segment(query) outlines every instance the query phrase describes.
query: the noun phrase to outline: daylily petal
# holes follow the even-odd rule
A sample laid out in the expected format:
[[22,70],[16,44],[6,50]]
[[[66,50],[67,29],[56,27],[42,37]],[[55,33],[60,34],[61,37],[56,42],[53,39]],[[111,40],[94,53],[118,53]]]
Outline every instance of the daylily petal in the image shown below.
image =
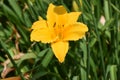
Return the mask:
[[48,25],[49,27],[53,27],[53,24],[54,26],[56,19],[56,17],[54,13],[55,4],[54,6],[51,2],[51,5],[50,3],[47,11],[47,15],[46,18],[47,16]]
[[62,15],[68,12],[66,10],[63,6],[55,6],[54,11],[54,13],[58,15]]
[[68,23],[66,24],[72,24],[76,22],[77,22],[78,19],[81,13],[82,12],[72,12],[68,13]]
[[56,15],[56,24],[58,25],[62,25],[66,24],[66,23],[68,19],[68,17],[66,9],[62,6],[57,6],[54,8],[54,12]]
[[62,14],[64,15],[57,15],[56,20],[56,25],[58,26],[62,26],[66,24],[68,20],[68,15],[66,14]]
[[49,27],[53,27],[55,24],[59,25],[57,24],[61,25],[64,25],[67,21],[68,19],[66,15],[67,11],[66,10],[63,6],[56,6],[52,4],[50,4],[48,8],[47,14],[47,18]]
[[49,43],[54,41],[56,36],[54,32],[55,31],[48,28],[42,28],[40,29],[35,29],[32,31],[30,36],[31,40],[31,41],[35,41],[39,42],[40,41],[44,43]]
[[45,20],[40,16],[38,16],[39,21],[40,20]]
[[58,42],[52,43],[51,44],[52,49],[55,55],[59,61],[60,62],[62,63],[63,62],[68,51],[69,45],[69,43],[65,41],[66,42],[59,41]]
[[32,29],[39,29],[47,27],[47,22],[44,20],[39,20],[35,22],[34,22],[32,26]]
[[66,27],[65,28],[63,32],[63,40],[65,41],[72,40],[76,40],[80,39],[85,36],[85,32],[89,31],[88,30],[87,26],[85,24],[77,22],[76,24],[73,24]]

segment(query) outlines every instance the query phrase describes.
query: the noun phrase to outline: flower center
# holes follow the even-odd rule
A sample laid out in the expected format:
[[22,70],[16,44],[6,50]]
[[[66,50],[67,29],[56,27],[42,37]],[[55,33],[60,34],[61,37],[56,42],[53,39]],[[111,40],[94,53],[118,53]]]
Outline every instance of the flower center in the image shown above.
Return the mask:
[[64,25],[56,25],[55,23],[54,28],[56,36],[56,40],[62,40],[63,36],[63,29]]

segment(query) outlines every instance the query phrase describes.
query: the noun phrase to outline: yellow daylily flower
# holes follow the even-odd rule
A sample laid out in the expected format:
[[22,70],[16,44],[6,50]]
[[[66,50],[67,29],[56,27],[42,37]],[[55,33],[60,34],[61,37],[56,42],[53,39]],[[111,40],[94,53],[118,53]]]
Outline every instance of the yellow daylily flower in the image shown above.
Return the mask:
[[69,48],[69,41],[75,41],[80,39],[84,37],[85,36],[85,32],[89,31],[88,30],[87,26],[85,24],[78,22],[77,21],[78,18],[81,13],[82,12],[73,12],[67,13],[66,9],[62,6],[56,6],[51,3],[50,5],[49,3],[49,5],[46,18],[48,19],[46,20],[45,20],[41,18],[40,19],[42,20],[39,20],[33,23],[32,28],[33,29],[30,36],[31,40],[31,41],[35,41],[39,42],[41,41],[43,43],[50,43],[51,45],[52,51],[53,49],[54,54],[59,61],[60,62],[62,63],[64,60]]

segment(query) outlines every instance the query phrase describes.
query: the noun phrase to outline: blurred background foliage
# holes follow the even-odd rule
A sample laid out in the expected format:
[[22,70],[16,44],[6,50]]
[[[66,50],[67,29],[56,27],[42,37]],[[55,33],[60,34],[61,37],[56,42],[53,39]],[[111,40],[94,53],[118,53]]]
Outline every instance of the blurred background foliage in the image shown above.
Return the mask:
[[[0,78],[6,78],[4,79],[2,80],[11,80],[6,77],[10,77],[14,80],[19,80],[18,77],[16,78],[15,76],[20,76],[22,80],[28,79],[29,80],[119,80],[120,78],[119,73],[120,75],[120,36],[119,38],[120,32],[120,1],[118,0],[0,0],[0,71],[1,75]],[[76,11],[81,11],[82,15],[80,16],[78,21],[85,23],[88,27],[90,31],[86,33],[86,37],[78,41],[74,42],[70,42],[70,48],[65,60],[65,62],[61,64],[58,61],[54,56],[49,45],[50,44],[44,44],[35,42],[31,42],[30,39],[31,26],[34,21],[38,20],[39,15],[45,19],[46,19],[46,14],[49,3],[52,3],[56,5],[62,5],[69,11],[67,12]]]

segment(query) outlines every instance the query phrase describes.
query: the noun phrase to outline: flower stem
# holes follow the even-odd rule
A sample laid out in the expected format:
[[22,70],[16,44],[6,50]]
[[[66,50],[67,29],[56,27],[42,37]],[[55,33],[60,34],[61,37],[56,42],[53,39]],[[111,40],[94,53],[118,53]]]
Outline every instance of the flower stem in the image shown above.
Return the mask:
[[89,40],[89,36],[88,38],[89,34],[87,37],[87,44],[88,42],[87,47],[87,80],[89,80],[90,68],[90,49]]

